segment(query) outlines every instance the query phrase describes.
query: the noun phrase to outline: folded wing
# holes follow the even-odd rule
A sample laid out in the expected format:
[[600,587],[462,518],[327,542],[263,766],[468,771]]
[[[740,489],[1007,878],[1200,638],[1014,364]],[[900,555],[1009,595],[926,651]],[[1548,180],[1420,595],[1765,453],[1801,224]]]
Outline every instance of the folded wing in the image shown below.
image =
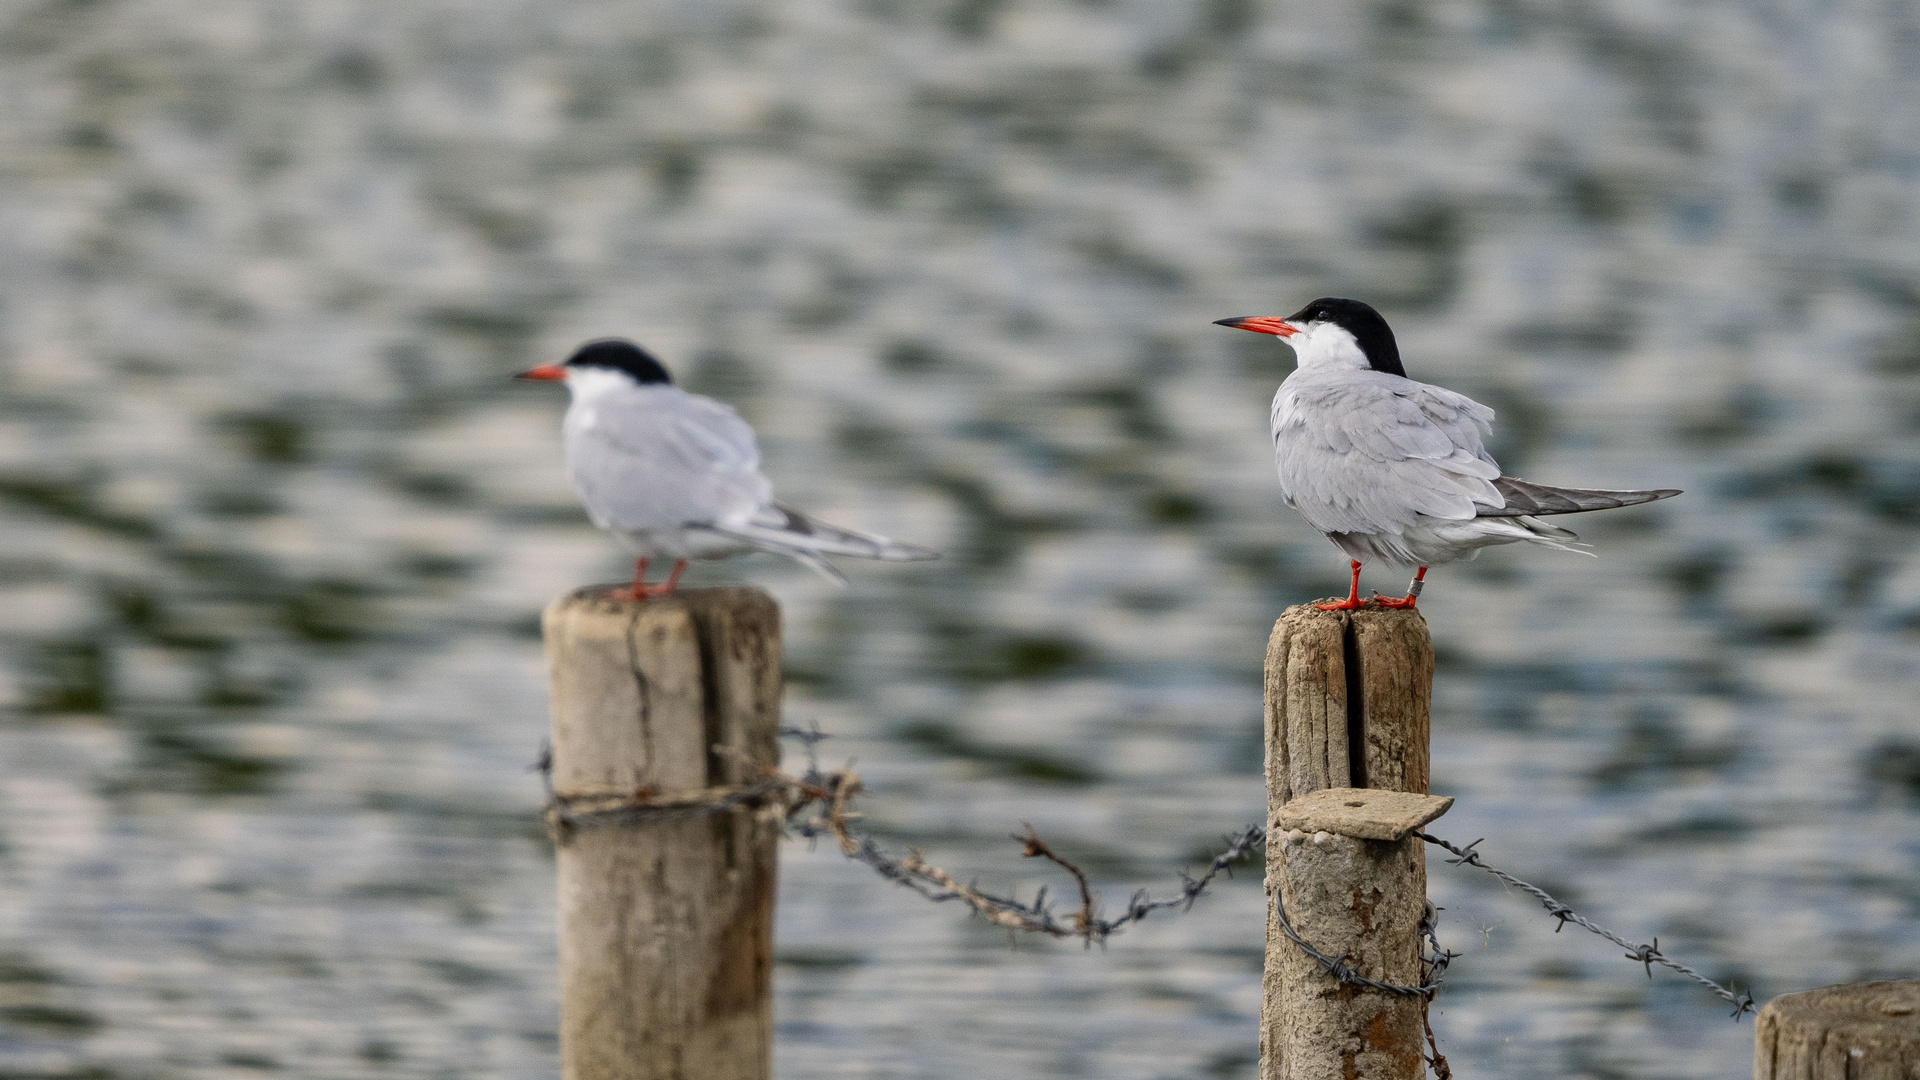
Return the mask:
[[729,406],[670,387],[647,387],[629,395],[597,400],[589,408],[569,412],[564,431],[570,478],[594,522],[602,528],[631,531],[671,529],[694,523],[747,519],[771,501],[771,485],[759,471],[759,454],[752,429]]
[[1272,422],[1281,485],[1288,502],[1324,533],[1399,533],[1423,517],[1465,521],[1474,518],[1481,507],[1503,501],[1493,482],[1501,472],[1482,444],[1494,412],[1464,395],[1399,377],[1371,371],[1289,378],[1275,398]]

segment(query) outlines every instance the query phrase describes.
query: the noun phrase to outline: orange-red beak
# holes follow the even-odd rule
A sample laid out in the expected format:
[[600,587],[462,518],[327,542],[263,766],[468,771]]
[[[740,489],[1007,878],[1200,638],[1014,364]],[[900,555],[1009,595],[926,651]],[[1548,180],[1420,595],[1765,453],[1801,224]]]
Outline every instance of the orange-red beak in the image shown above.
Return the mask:
[[1281,318],[1275,317],[1253,316],[1219,320],[1215,323],[1219,325],[1287,338],[1299,332],[1299,328]]
[[564,366],[557,364],[547,364],[516,374],[513,378],[524,380],[565,381],[566,373]]

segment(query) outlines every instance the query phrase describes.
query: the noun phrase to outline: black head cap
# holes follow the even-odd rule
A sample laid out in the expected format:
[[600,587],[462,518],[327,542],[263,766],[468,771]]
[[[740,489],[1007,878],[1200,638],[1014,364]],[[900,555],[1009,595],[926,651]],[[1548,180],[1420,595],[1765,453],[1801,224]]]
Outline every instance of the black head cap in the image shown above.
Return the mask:
[[1287,317],[1286,321],[1298,325],[1319,321],[1329,321],[1343,328],[1353,335],[1373,370],[1404,377],[1406,373],[1400,359],[1395,338],[1385,319],[1367,303],[1349,299],[1324,297],[1312,301],[1295,314]]
[[658,360],[631,341],[615,338],[591,340],[580,347],[563,364],[569,367],[600,367],[624,371],[641,384],[671,384],[671,375]]

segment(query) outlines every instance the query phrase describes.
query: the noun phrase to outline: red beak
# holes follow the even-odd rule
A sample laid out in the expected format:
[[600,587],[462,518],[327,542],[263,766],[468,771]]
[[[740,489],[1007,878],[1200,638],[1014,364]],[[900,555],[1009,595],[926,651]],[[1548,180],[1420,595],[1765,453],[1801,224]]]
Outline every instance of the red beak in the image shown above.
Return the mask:
[[513,378],[523,380],[564,381],[566,377],[565,367],[557,364],[547,364],[516,374]]
[[1277,317],[1253,316],[1219,320],[1215,323],[1219,325],[1287,338],[1299,332],[1299,328]]

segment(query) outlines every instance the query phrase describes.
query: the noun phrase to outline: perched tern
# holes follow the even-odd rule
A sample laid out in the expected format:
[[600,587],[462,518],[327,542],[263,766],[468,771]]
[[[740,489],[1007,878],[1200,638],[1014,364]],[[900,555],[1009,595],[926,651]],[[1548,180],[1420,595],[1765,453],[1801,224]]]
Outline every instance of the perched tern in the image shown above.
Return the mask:
[[[718,558],[757,550],[788,556],[835,580],[845,580],[823,557],[839,555],[888,560],[919,560],[939,557],[936,551],[825,524],[773,501],[771,483],[759,472],[759,455],[753,430],[730,406],[676,387],[663,364],[633,343],[619,338],[584,343],[564,363],[543,365],[516,375],[519,379],[564,381],[571,398],[562,426],[564,454],[571,483],[593,522],[637,553],[633,585],[614,594],[621,599],[640,600],[673,592],[688,560]],[[649,559],[672,558],[675,566],[663,585],[645,583]]]
[[1391,328],[1374,308],[1356,300],[1322,297],[1287,318],[1257,316],[1219,320],[1217,324],[1281,337],[1297,354],[1297,369],[1282,382],[1272,404],[1271,426],[1283,499],[1351,557],[1349,598],[1316,606],[1329,611],[1362,607],[1357,585],[1364,560],[1418,568],[1405,598],[1373,597],[1383,607],[1414,607],[1429,566],[1474,558],[1483,547],[1522,541],[1573,552],[1574,533],[1539,520],[1544,516],[1601,510],[1655,501],[1682,493],[1672,489],[1629,491],[1548,487],[1504,475],[1482,444],[1495,412],[1459,393],[1406,378]]

